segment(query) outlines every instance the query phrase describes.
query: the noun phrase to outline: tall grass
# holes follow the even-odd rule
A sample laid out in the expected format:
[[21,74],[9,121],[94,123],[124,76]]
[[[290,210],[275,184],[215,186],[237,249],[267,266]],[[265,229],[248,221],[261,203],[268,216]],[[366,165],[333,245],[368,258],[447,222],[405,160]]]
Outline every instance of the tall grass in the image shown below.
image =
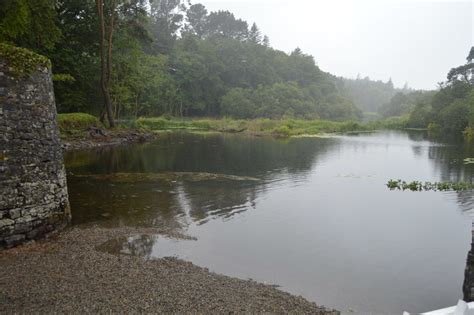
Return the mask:
[[[317,120],[284,119],[280,120],[265,119],[239,120],[227,118],[214,119],[212,118],[204,118],[184,119],[161,117],[145,117],[122,124],[122,128],[143,129],[154,131],[179,130],[204,131],[212,131],[234,133],[241,132],[258,135],[270,135],[284,137],[302,135],[314,135],[328,133],[340,133],[358,131],[367,131],[379,129],[403,129],[406,125],[406,117],[397,117],[384,120],[373,121],[365,124],[353,121],[347,121],[341,122],[337,121]],[[85,130],[91,127],[104,127],[95,116],[83,113],[58,114],[58,123],[61,133],[68,134]]]
[[175,130],[179,129],[192,130],[230,132],[244,132],[252,134],[266,134],[278,136],[312,135],[324,133],[344,132],[370,130],[367,126],[353,121],[340,122],[320,120],[302,120],[292,119],[276,120],[264,119],[242,120],[237,120],[225,118],[219,119],[168,119],[161,117],[153,117],[149,118],[139,118],[135,123],[139,127],[157,131],[164,130]]

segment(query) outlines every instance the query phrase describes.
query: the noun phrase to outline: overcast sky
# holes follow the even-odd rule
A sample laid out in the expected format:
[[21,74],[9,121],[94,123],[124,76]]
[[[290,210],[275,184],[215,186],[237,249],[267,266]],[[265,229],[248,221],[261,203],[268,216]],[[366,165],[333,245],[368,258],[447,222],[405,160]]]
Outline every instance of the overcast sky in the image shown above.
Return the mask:
[[450,68],[465,63],[465,59],[474,41],[473,32],[474,6],[470,0],[430,0],[270,0],[195,0],[191,3],[203,3],[209,11],[228,10],[250,23],[256,22],[262,32],[270,37],[271,45],[275,48],[288,52],[297,47],[314,56],[321,69],[339,76],[354,78],[359,74],[363,77],[386,81],[391,77],[395,85],[401,87],[406,81],[413,88],[432,89],[445,79]]

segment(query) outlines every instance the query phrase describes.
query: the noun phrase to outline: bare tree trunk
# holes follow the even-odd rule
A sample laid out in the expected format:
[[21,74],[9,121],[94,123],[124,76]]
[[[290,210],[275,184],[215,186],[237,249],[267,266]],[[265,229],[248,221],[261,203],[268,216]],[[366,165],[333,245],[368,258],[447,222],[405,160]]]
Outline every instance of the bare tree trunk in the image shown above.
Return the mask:
[[[104,40],[105,32],[104,9],[104,0],[96,0],[97,7],[99,18],[99,33],[100,37],[99,42],[100,55],[101,71],[101,77],[100,81],[102,94],[103,96],[104,106],[107,116],[109,124],[111,128],[115,127],[115,122],[113,117],[111,100],[109,90],[109,84],[110,74],[108,70],[110,70],[112,38],[112,31],[110,31],[109,42],[109,52],[107,58],[107,62],[105,57]],[[112,16],[111,21],[113,24],[113,12],[115,9],[115,5],[113,5],[112,9]]]

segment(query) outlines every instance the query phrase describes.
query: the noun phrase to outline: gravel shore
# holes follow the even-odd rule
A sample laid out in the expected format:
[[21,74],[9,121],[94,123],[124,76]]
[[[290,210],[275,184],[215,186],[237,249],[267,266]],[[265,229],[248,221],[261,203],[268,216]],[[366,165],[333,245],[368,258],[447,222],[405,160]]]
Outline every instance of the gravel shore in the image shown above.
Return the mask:
[[137,312],[158,313],[163,312],[228,313],[232,312],[241,313],[257,312],[284,313],[339,314],[339,312],[326,309],[304,299],[281,291],[271,286],[216,274],[187,262],[172,258],[147,261],[138,257],[109,254],[95,249],[109,239],[135,234],[154,233],[169,234],[173,232],[127,228],[108,229],[97,227],[78,228],[74,227],[67,230],[46,240],[33,243],[9,250],[0,252],[0,313],[93,313],[118,312],[122,313]]

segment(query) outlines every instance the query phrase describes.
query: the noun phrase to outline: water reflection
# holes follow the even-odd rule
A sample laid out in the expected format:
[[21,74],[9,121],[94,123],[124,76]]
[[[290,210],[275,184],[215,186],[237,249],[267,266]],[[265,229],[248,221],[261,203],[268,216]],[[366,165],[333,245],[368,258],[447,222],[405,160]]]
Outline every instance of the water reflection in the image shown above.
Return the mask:
[[[201,137],[180,133],[166,134],[156,143],[129,147],[105,148],[93,151],[80,151],[67,154],[66,161],[71,204],[74,212],[73,223],[101,222],[108,226],[154,226],[164,224],[178,228],[184,228],[192,222],[204,223],[215,217],[229,218],[238,213],[255,208],[256,199],[267,190],[270,185],[274,189],[289,182],[295,185],[304,182],[309,172],[337,141],[337,139],[323,139],[315,146],[313,140],[302,138],[288,142],[271,138],[251,139],[245,137],[216,135]],[[148,174],[164,174],[196,174],[196,176],[162,178],[146,176]],[[131,175],[126,182],[110,175],[118,173]],[[197,178],[202,171],[220,178]],[[243,176],[251,176],[260,180],[235,180]],[[226,178],[224,174],[233,175]]]
[[[470,239],[472,196],[469,192],[453,193],[429,192],[425,193],[391,192],[384,186],[388,179],[433,181],[448,180],[472,180],[473,165],[464,165],[462,159],[473,156],[472,148],[462,144],[434,142],[421,133],[383,132],[325,139],[306,138],[283,141],[266,138],[248,138],[237,135],[215,135],[207,137],[183,134],[170,134],[151,144],[67,154],[66,159],[74,223],[99,222],[106,226],[166,226],[175,228],[196,237],[198,241],[178,241],[156,236],[139,236],[113,241],[107,245],[119,253],[140,255],[148,259],[175,255],[217,272],[239,277],[281,284],[284,289],[325,305],[342,310],[352,309],[357,314],[395,314],[403,311],[420,312],[456,304],[460,296]],[[241,177],[257,178],[258,180],[236,180]],[[213,178],[207,178],[204,174],[218,174]]]

